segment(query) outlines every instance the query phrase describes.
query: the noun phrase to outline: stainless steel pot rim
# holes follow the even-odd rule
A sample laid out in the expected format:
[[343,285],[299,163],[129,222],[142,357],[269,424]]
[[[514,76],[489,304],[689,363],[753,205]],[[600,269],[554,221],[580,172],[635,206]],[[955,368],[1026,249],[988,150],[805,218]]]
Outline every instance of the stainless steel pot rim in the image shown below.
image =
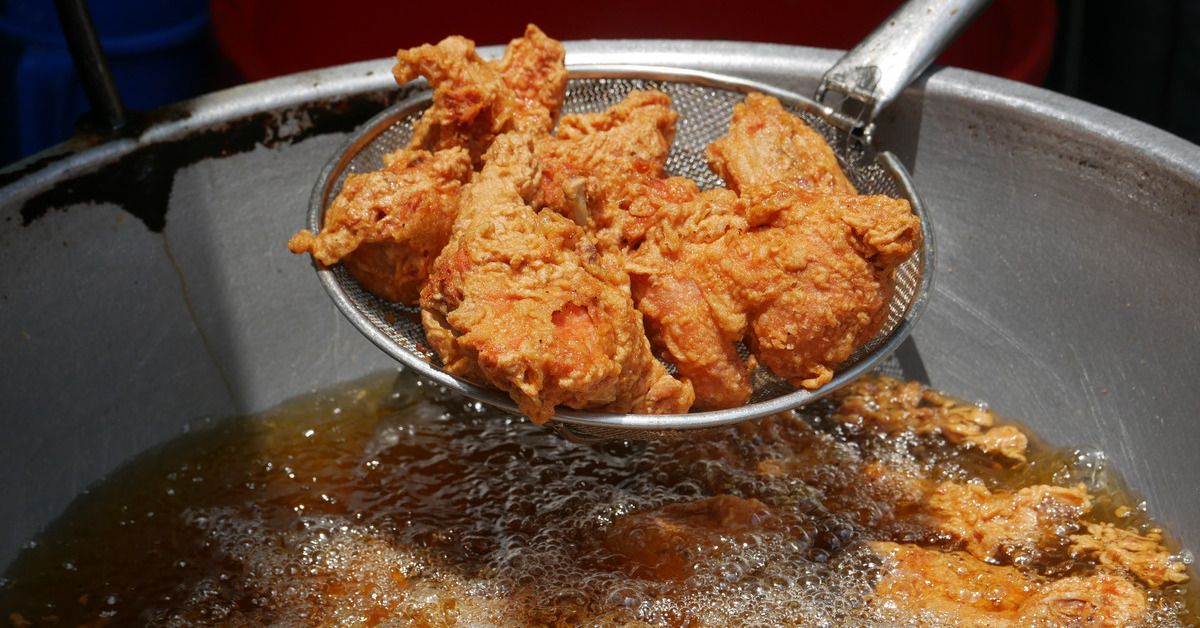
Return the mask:
[[[909,335],[925,309],[931,290],[936,259],[933,233],[930,220],[909,173],[894,154],[865,147],[909,200],[913,211],[921,221],[925,243],[919,283],[902,319],[882,342],[873,344],[866,357],[860,357],[861,349],[837,370],[831,382],[815,390],[798,389],[788,394],[726,410],[696,411],[685,414],[616,414],[575,410],[559,406],[552,421],[584,440],[592,433],[670,432],[713,428],[765,417],[816,401],[878,366],[892,354]],[[347,272],[339,266],[325,267],[314,262],[319,279],[336,306],[358,331],[397,362],[434,382],[456,392],[516,414],[521,414],[516,404],[502,391],[473,383],[445,372],[439,366],[400,345],[374,322],[346,289]],[[746,93],[754,91],[768,94],[821,118],[829,117],[833,109],[796,93],[756,81],[703,71],[663,66],[616,64],[568,65],[570,79],[626,79],[689,83]],[[392,125],[431,102],[432,91],[424,89],[391,106],[363,124],[341,147],[320,173],[310,198],[306,227],[316,234],[321,229],[324,210],[351,157]],[[419,308],[395,305],[396,309],[415,315]]]

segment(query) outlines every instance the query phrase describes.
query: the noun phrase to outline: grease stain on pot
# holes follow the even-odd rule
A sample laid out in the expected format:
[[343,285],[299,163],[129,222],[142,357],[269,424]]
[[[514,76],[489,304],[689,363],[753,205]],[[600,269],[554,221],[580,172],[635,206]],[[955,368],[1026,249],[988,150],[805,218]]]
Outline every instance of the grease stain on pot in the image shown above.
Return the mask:
[[[330,100],[252,114],[218,127],[204,129],[178,139],[141,145],[115,161],[91,172],[63,180],[26,201],[20,211],[23,226],[30,225],[54,209],[82,203],[110,203],[120,206],[143,222],[151,232],[161,233],[165,227],[170,195],[176,171],[206,159],[224,157],[252,150],[258,146],[271,147],[293,144],[317,135],[349,132],[403,95],[393,92],[358,94]],[[0,177],[0,188],[73,154],[69,152],[34,162],[27,167]],[[190,113],[168,108],[157,113],[161,118],[143,117],[132,128],[140,134],[167,118],[174,120],[186,118]],[[78,140],[94,146],[85,128]]]

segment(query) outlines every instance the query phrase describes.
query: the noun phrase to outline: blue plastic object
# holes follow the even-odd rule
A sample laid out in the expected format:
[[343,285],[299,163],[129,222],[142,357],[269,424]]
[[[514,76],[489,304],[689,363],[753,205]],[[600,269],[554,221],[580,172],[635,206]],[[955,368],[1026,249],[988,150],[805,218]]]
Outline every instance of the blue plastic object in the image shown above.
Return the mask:
[[[148,110],[208,92],[213,82],[212,46],[210,42],[208,4],[206,0],[90,0],[89,7],[118,88],[126,106],[132,110]],[[71,138],[77,119],[91,109],[69,56],[52,0],[0,0],[0,112],[0,164],[15,160]]]

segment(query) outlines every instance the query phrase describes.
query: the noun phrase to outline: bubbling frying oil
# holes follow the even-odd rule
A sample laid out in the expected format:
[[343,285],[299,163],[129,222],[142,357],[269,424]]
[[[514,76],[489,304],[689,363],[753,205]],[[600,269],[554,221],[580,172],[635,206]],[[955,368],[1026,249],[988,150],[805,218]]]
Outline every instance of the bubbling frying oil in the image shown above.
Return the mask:
[[[862,464],[869,459],[941,479],[974,478],[996,488],[1029,483],[1031,473],[1063,484],[1086,477],[1092,487],[1111,483],[1103,507],[1129,525],[1128,496],[1091,462],[1066,452],[1037,451],[1020,472],[1003,472],[985,457],[946,448],[916,437],[857,437],[814,416],[772,419],[788,443],[805,449],[806,470],[799,474],[764,478],[748,463],[780,453],[745,425],[675,442],[628,442],[583,446],[564,441],[543,428],[461,399],[403,373],[298,401],[260,417],[199,421],[182,437],[140,457],[75,501],[68,513],[32,542],[10,569],[0,595],[0,608],[14,625],[295,626],[774,626],[913,625],[919,618],[905,617],[888,624],[870,598],[882,561],[864,546],[865,541],[936,542],[936,532],[896,522],[895,506],[861,479]],[[721,494],[758,499],[786,515],[750,534],[676,549],[691,561],[681,577],[649,579],[606,543],[614,522],[624,515]],[[1182,625],[1193,620],[1185,587],[1178,587],[1152,596],[1153,625]]]

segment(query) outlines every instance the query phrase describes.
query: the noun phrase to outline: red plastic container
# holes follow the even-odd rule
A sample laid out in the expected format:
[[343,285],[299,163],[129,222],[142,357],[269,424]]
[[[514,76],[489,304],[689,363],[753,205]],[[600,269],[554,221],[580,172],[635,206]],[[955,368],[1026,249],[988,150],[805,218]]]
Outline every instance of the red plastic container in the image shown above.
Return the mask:
[[[850,49],[901,4],[900,0],[845,2],[798,0],[766,0],[750,3],[705,0],[691,1],[608,0],[585,5],[536,0],[506,4],[502,9],[495,2],[405,3],[380,0],[344,0],[335,4],[319,0],[210,0],[214,31],[222,51],[243,80],[251,81],[311,69],[394,55],[397,50],[435,41],[453,33],[472,38],[478,45],[503,44],[520,35],[529,21],[535,23],[549,35],[560,40],[645,38],[758,41],[837,49]],[[1035,84],[1044,79],[1052,57],[1057,15],[1054,0],[996,0],[938,60],[937,64],[961,67]]]

